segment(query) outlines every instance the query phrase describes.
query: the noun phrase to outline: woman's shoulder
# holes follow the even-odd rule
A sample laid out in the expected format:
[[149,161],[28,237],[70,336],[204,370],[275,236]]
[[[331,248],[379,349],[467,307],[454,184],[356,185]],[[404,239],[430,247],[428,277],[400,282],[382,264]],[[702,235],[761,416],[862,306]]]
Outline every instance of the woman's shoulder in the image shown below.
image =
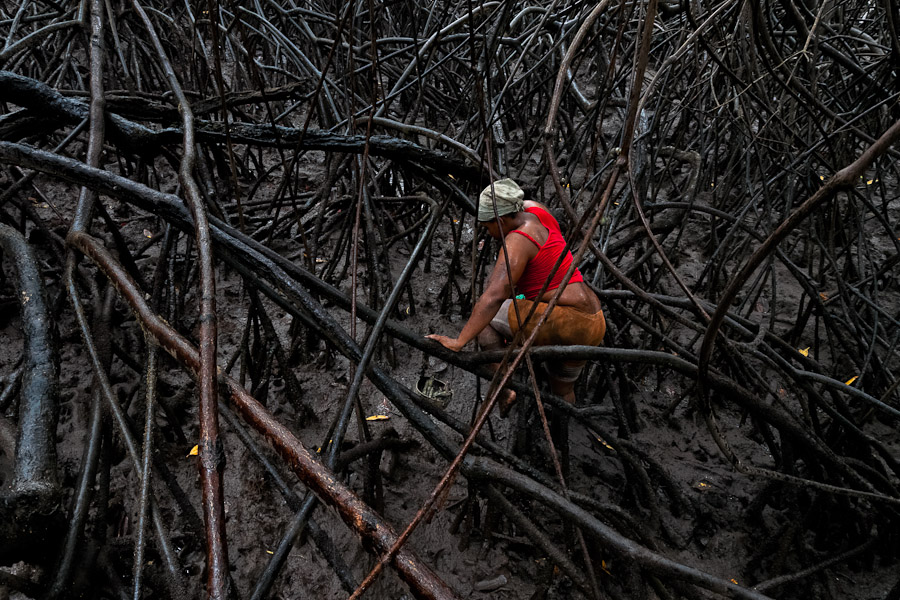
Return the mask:
[[547,206],[535,201],[525,201],[524,206],[524,210],[538,219],[543,226],[551,230],[560,230],[560,226],[556,216],[551,211]]
[[536,243],[541,246],[545,243],[550,232],[539,215],[526,212],[523,225],[519,227],[520,230],[528,234],[535,239]]
[[547,206],[539,202],[532,200],[525,200],[523,204],[524,209],[527,210],[531,208],[537,208],[542,210],[546,212],[550,212]]

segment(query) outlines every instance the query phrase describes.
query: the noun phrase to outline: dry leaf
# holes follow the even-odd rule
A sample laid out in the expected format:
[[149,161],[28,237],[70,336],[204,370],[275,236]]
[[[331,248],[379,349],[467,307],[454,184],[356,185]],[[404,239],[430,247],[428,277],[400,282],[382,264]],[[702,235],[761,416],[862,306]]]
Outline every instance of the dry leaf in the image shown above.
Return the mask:
[[390,416],[386,415],[383,415],[379,414],[377,415],[373,415],[366,418],[367,421],[373,421],[388,420]]
[[850,385],[858,379],[858,375],[857,375],[855,376],[854,376],[845,382],[846,385]]
[[199,445],[195,445],[190,451],[188,455],[189,456],[197,456],[199,453]]
[[798,349],[799,353],[805,357],[809,357],[809,353],[810,347],[806,347],[805,349]]
[[597,437],[597,441],[599,442],[605,447],[610,450],[614,450],[614,448],[606,442],[606,441],[599,437]]

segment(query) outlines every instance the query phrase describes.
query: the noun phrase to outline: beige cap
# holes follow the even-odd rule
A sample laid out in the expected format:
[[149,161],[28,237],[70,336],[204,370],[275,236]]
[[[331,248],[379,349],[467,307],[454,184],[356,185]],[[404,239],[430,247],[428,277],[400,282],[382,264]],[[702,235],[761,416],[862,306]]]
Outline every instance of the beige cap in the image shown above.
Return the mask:
[[523,210],[524,192],[515,181],[506,178],[497,181],[485,188],[480,194],[477,217],[479,221],[493,221],[495,217],[494,206],[496,206],[496,216],[502,216]]

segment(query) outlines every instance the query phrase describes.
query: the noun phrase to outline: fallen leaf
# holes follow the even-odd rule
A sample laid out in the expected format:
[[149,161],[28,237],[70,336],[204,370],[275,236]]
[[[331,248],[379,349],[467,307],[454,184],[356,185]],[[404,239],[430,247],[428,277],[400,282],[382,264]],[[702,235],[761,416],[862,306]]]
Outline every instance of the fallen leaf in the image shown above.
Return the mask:
[[827,301],[828,300],[828,296],[824,293],[820,293],[819,295],[820,297],[823,301]]
[[737,580],[733,578],[729,580],[736,585],[739,585],[737,581],[735,581]]
[[270,555],[274,555],[274,552],[270,550],[266,550],[266,552]]
[[798,349],[799,353],[805,357],[809,357],[809,353],[810,347],[808,347],[804,349]]
[[367,421],[373,421],[388,420],[390,416],[386,415],[382,415],[378,414],[380,415],[373,415],[366,418]]
[[597,441],[601,443],[602,445],[610,450],[614,450],[614,448],[606,442],[606,441],[599,437],[597,437]]
[[606,573],[611,575],[611,573],[609,569],[605,560],[601,560],[601,569]]
[[845,382],[846,385],[850,385],[858,379],[858,375],[857,375],[855,376],[854,376]]
[[188,455],[189,456],[197,456],[199,453],[199,445],[195,445],[190,451]]

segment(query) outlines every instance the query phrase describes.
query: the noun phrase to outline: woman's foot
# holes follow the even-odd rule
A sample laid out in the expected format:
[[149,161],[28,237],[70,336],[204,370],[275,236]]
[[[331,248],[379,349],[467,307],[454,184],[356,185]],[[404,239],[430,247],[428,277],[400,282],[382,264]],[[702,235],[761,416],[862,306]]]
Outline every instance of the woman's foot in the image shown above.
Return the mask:
[[500,390],[498,401],[500,415],[503,419],[507,417],[512,407],[515,403],[517,399],[517,395],[515,391],[507,389]]

